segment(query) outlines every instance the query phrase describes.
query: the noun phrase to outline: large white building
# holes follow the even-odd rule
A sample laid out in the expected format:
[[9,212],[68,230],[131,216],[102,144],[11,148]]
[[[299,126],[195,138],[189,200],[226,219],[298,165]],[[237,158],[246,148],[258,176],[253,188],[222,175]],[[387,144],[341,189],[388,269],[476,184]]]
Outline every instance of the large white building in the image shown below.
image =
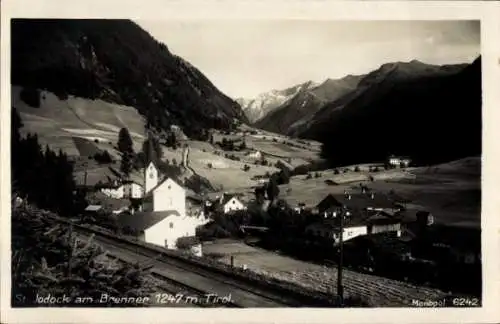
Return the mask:
[[[176,249],[178,239],[182,237],[194,237],[196,233],[196,228],[208,222],[202,213],[186,212],[186,189],[168,177],[159,182],[159,173],[154,163],[150,163],[145,171],[145,186],[146,190],[143,202],[142,211],[132,214],[123,215],[120,219],[121,227],[128,231],[146,242],[166,247],[170,249]],[[199,252],[199,245],[195,247]]]
[[196,228],[202,224],[198,218],[181,215],[174,210],[166,211],[140,212],[132,214],[124,214],[120,219],[121,226],[127,231],[129,231],[145,242],[165,247],[169,249],[176,249],[178,239],[182,237],[194,237],[196,233]]

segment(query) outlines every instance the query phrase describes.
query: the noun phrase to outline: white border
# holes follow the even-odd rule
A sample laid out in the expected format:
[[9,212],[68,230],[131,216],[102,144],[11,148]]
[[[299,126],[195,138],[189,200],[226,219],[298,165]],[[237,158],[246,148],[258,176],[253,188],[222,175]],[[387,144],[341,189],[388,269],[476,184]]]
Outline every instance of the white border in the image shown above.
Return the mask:
[[[357,323],[363,322],[376,323],[398,322],[411,323],[492,323],[500,321],[498,306],[500,302],[500,261],[499,192],[500,144],[495,143],[499,137],[500,81],[500,2],[462,1],[371,1],[271,1],[234,1],[225,0],[207,1],[115,0],[111,1],[97,0],[78,1],[58,0],[3,0],[2,4],[1,29],[1,128],[1,168],[0,172],[1,186],[1,273],[1,323],[59,323],[96,322],[103,323],[132,322],[180,322],[187,323],[228,322],[257,323],[263,322],[312,323],[336,322]],[[331,20],[481,20],[481,42],[483,81],[483,127],[482,234],[484,292],[483,307],[479,309],[416,309],[412,308],[390,309],[272,309],[268,310],[250,309],[234,310],[198,309],[49,309],[10,309],[10,150],[9,146],[10,138],[10,17],[39,18],[45,17],[70,18],[189,19],[296,19]]]

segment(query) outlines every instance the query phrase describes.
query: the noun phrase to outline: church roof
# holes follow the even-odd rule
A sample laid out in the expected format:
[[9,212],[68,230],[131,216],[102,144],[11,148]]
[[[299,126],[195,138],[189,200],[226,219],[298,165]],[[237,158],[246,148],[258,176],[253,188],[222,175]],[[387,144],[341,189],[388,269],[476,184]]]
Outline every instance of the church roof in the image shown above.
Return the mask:
[[149,228],[163,220],[169,216],[181,216],[178,212],[174,210],[170,210],[166,211],[146,212],[137,212],[133,214],[129,213],[122,213],[118,218],[118,223],[121,228],[129,228],[135,231],[143,231]]
[[145,197],[152,196],[154,191],[169,179],[170,179],[176,184],[182,188],[184,191],[185,189],[185,188],[177,183],[175,180],[169,177],[166,177],[161,181],[154,187],[147,192],[149,193],[146,193]]

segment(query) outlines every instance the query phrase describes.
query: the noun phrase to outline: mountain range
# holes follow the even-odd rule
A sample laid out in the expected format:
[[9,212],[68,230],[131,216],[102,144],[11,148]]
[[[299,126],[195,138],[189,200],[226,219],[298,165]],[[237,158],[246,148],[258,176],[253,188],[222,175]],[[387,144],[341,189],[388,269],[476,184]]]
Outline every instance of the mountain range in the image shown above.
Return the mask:
[[431,65],[417,61],[388,63],[365,75],[351,76],[336,80],[330,80],[313,87],[301,86],[298,91],[279,106],[271,108],[266,107],[260,119],[255,121],[254,127],[291,136],[316,140],[323,143],[323,156],[336,164],[345,164],[367,162],[384,159],[388,154],[403,154],[411,156],[420,163],[435,163],[481,153],[481,60],[479,56],[472,64],[440,65]]
[[304,83],[293,86],[283,90],[273,90],[259,94],[256,98],[252,99],[240,98],[234,100],[239,103],[248,119],[252,124],[264,117],[275,109],[281,106],[286,102],[293,98],[300,92],[313,88],[314,88],[318,85],[313,82],[309,81]]
[[294,130],[307,120],[313,117],[316,112],[329,102],[336,100],[354,90],[357,86],[362,77],[350,75],[340,79],[328,79],[319,84],[315,84],[311,81],[304,84],[304,86],[300,87],[297,92],[281,105],[271,110],[264,116],[253,124],[255,127],[288,135],[296,135]]
[[130,20],[78,19],[65,20],[61,19],[12,19],[11,24],[12,84],[50,91],[63,98],[69,95],[93,99],[101,99],[108,102],[135,107],[148,121],[151,125],[159,129],[167,129],[174,124],[180,126],[188,136],[195,136],[203,129],[212,127],[219,128],[229,128],[235,120],[248,122],[238,103],[221,93],[197,68],[185,60],[171,52],[166,45],[157,41],[139,26]]

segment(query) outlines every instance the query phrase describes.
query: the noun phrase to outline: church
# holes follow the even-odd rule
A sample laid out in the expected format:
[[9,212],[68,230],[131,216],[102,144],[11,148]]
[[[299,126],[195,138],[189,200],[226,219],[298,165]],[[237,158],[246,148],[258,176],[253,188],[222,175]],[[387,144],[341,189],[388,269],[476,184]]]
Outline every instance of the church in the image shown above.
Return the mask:
[[[172,249],[178,249],[178,240],[181,238],[194,238],[196,233],[196,228],[208,222],[204,215],[198,213],[186,212],[187,190],[171,178],[166,177],[160,181],[160,172],[154,163],[150,162],[144,173],[144,196],[141,211],[122,216],[119,221],[123,227],[127,227],[133,232],[137,234],[138,238],[146,242]],[[197,254],[201,253],[200,247],[196,245]]]

